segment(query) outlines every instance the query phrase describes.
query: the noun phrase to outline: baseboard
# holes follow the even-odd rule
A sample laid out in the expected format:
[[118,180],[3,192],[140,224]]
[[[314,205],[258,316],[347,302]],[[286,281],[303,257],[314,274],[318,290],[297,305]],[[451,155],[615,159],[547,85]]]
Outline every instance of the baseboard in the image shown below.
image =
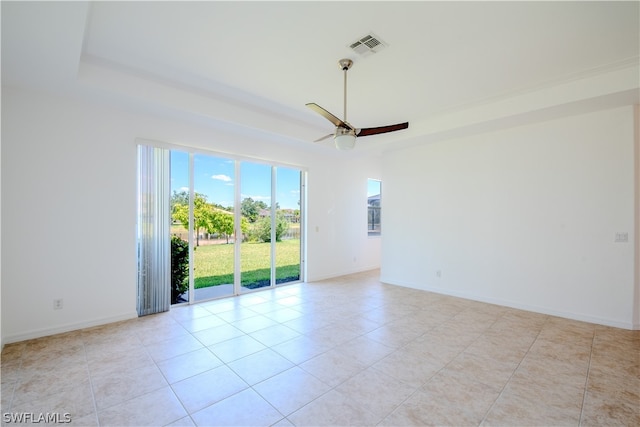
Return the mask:
[[3,337],[2,347],[7,344],[53,335],[61,333],[69,332],[96,326],[132,319],[138,317],[138,315],[135,311],[118,315],[81,322],[62,325],[51,328],[42,328],[11,335]]
[[380,268],[380,266],[376,265],[374,266],[367,266],[352,270],[341,272],[332,273],[327,275],[315,276],[308,277],[307,282],[315,282],[332,279],[347,275],[360,273],[373,270],[376,270]]
[[498,305],[511,308],[553,316],[579,321],[629,330],[640,330],[640,325],[632,322],[623,322],[616,320],[578,313],[561,311],[539,306],[524,304],[519,302],[513,301],[454,291],[447,289],[426,286],[422,283],[416,283],[400,281],[383,276],[379,279],[384,283],[416,289],[475,301]]

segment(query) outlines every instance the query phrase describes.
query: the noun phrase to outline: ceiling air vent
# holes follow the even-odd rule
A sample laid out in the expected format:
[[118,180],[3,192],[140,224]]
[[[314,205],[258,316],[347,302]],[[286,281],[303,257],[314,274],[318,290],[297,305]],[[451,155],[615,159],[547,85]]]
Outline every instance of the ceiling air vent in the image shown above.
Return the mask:
[[352,50],[361,56],[368,56],[378,52],[388,46],[388,45],[372,33],[369,34],[357,40],[349,45]]

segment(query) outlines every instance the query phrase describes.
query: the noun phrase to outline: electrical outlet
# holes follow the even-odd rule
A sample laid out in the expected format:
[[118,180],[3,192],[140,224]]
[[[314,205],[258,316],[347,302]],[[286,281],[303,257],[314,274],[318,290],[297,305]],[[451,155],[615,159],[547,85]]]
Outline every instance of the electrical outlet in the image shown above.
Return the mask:
[[53,302],[53,309],[55,310],[59,310],[63,308],[63,299],[54,299]]
[[437,278],[441,278],[442,274],[441,270],[437,270],[436,272],[436,276]]

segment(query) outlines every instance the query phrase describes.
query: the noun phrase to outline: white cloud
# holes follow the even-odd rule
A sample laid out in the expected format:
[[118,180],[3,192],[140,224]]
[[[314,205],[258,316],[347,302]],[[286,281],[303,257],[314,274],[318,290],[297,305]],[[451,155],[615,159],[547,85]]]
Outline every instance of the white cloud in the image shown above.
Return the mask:
[[241,194],[241,198],[243,199],[248,198],[254,199],[252,200],[257,201],[263,200],[261,201],[266,201],[270,200],[270,196],[266,196],[254,195]]
[[228,182],[232,181],[232,178],[227,175],[221,174],[217,174],[219,175],[215,175],[211,176],[212,179]]

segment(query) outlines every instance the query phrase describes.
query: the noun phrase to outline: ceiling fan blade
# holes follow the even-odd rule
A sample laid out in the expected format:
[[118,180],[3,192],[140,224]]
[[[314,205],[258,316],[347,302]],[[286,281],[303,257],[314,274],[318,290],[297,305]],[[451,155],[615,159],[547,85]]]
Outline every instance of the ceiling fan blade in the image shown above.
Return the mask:
[[378,127],[368,128],[364,128],[360,129],[355,133],[358,137],[362,136],[366,136],[379,134],[401,130],[408,128],[408,122],[401,123],[392,125]]
[[318,139],[313,141],[314,142],[319,142],[324,141],[324,140],[334,136],[334,134],[332,133],[330,134],[329,134]]
[[332,123],[337,127],[341,127],[352,130],[355,129],[354,127],[335,116],[334,115],[318,105],[314,103],[307,103],[306,106],[310,108],[317,113],[324,117]]

